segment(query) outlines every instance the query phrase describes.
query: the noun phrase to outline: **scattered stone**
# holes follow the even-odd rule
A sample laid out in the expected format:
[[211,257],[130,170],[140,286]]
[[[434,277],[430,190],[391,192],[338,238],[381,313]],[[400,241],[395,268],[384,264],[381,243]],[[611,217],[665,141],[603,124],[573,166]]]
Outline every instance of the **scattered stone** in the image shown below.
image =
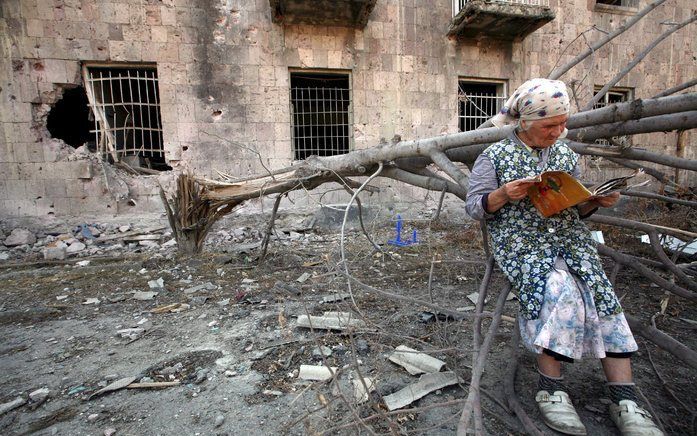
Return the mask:
[[217,302],[216,304],[219,306],[224,307],[229,305],[230,303],[230,299],[228,298]]
[[148,284],[151,289],[160,289],[164,288],[164,281],[162,277],[161,277],[156,280],[152,280],[148,281]]
[[267,389],[262,392],[265,395],[275,396],[278,397],[283,396],[283,392],[276,390],[269,390]]
[[118,228],[119,232],[124,233],[130,230],[131,229],[130,225],[123,225]]
[[25,404],[27,400],[21,397],[19,397],[14,400],[6,403],[0,404],[0,415],[2,415],[8,412]]
[[365,354],[369,351],[369,347],[368,342],[364,339],[358,339],[356,342],[356,347],[359,354]]
[[8,252],[2,251],[4,252],[0,252],[0,260],[8,260],[10,256]]
[[316,316],[300,315],[297,320],[297,326],[315,329],[340,330],[344,330],[351,327],[356,328],[365,327],[365,322],[357,318],[357,316],[348,312],[324,312],[323,316]]
[[156,296],[158,295],[158,292],[150,291],[135,291],[133,297],[133,299],[144,301],[151,300]]
[[30,393],[29,396],[30,400],[34,403],[40,404],[44,402],[48,397],[50,392],[49,389],[44,387],[36,390]]
[[303,380],[322,381],[328,380],[332,378],[338,369],[337,367],[331,367],[331,370],[329,367],[321,365],[301,365],[298,377]]
[[210,282],[208,282],[203,284],[188,288],[184,290],[185,295],[186,294],[192,294],[197,292],[201,290],[214,290],[218,287]]
[[312,352],[312,354],[313,358],[317,359],[321,359],[323,357],[328,357],[332,355],[332,349],[326,346],[322,346],[320,347],[315,347]]
[[114,428],[108,428],[104,430],[104,436],[113,436],[118,431]]
[[101,300],[100,302],[99,298],[88,298],[81,304],[85,305],[96,304],[100,304]]
[[145,328],[129,328],[125,329],[117,330],[117,335],[121,336],[123,338],[127,338],[133,340],[137,339],[138,338],[145,332]]
[[214,427],[219,427],[224,423],[225,419],[226,418],[222,415],[217,415],[215,418]]
[[59,295],[61,296],[56,296],[56,300],[61,301],[65,300],[69,297],[66,295]]
[[67,254],[72,254],[77,253],[83,251],[86,247],[86,245],[81,242],[78,241],[73,243],[68,246],[66,250]]
[[33,233],[26,229],[19,228],[15,228],[8,237],[4,240],[4,245],[9,247],[25,245],[31,245],[36,242],[36,238]]
[[445,364],[445,362],[400,344],[396,349],[394,353],[389,357],[389,360],[405,368],[410,374],[415,375],[425,373],[436,373],[440,371]]
[[46,260],[64,260],[67,256],[67,252],[66,248],[63,244],[62,246],[51,247],[47,247],[42,250],[43,258]]
[[224,373],[224,375],[227,377],[233,377],[238,375],[239,374],[235,371],[227,370]]
[[93,413],[88,416],[87,420],[92,423],[97,421],[99,418],[99,414],[97,413]]
[[295,280],[298,281],[296,282],[303,283],[308,280],[311,276],[311,274],[307,272],[305,272]]
[[89,265],[90,264],[90,260],[83,260],[76,263],[76,265],[80,267],[84,267]]
[[209,372],[209,369],[203,368],[205,369],[199,369],[196,373],[196,377],[194,381],[195,384],[199,384],[206,380]]
[[[355,376],[352,380],[354,391],[354,395],[355,401],[359,404],[368,401],[369,397],[369,393],[376,390],[376,384],[374,378],[364,377],[362,382],[359,377]],[[366,391],[366,387],[368,388]]]

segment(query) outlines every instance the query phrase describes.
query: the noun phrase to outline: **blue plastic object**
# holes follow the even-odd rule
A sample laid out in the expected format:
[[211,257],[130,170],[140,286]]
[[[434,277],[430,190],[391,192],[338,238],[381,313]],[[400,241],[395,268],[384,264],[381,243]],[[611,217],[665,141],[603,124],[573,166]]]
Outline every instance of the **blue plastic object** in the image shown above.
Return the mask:
[[413,245],[418,243],[417,238],[417,229],[413,229],[411,239],[403,240],[401,236],[402,230],[403,225],[401,215],[397,215],[396,228],[395,226],[396,234],[396,238],[388,240],[387,243],[391,245],[398,246],[408,246]]

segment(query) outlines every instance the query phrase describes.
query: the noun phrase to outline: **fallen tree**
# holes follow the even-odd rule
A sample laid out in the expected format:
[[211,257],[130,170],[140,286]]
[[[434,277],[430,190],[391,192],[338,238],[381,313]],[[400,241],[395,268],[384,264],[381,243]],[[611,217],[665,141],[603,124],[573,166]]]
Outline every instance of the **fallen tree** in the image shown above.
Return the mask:
[[[161,191],[169,219],[181,254],[194,255],[201,251],[206,235],[216,221],[247,200],[278,194],[272,215],[274,218],[281,197],[295,190],[311,190],[330,182],[337,183],[353,194],[352,202],[367,185],[352,181],[352,177],[384,177],[428,190],[451,194],[464,200],[467,190],[467,177],[461,166],[470,167],[487,144],[506,138],[513,128],[488,127],[484,124],[480,129],[428,138],[383,144],[337,156],[325,157],[312,156],[289,167],[237,180],[212,180],[185,174],[179,176],[176,192],[169,201]],[[692,81],[668,90],[652,98],[616,104],[593,110],[589,109],[613,83],[607,85],[587,103],[586,109],[571,116],[568,122],[570,147],[580,154],[605,158],[629,168],[637,168],[645,162],[674,169],[697,171],[697,162],[680,157],[647,151],[635,146],[600,145],[593,142],[598,139],[657,132],[690,130],[697,127],[697,92],[672,95],[696,84]],[[659,227],[613,217],[591,217],[597,223],[642,231],[648,234],[657,259],[644,262],[601,244],[598,251],[616,262],[616,270],[623,266],[630,267],[661,289],[694,302],[697,285],[690,269],[677,263],[666,254],[658,241],[658,231],[689,242],[697,236],[693,233],[678,229]],[[475,433],[483,434],[479,389],[479,381],[486,363],[486,355],[500,318],[501,301],[509,291],[504,289],[494,312],[484,312],[480,303],[472,317],[475,331],[472,379],[458,427],[458,434],[466,434],[473,416]],[[633,330],[648,340],[655,342],[691,367],[695,367],[695,352],[653,327],[644,326],[639,320],[630,317]],[[565,65],[554,70],[550,77],[557,78],[635,23],[664,1],[654,1],[629,22]],[[615,82],[637,64],[665,37],[695,21],[695,16],[667,30],[614,78]],[[508,377],[507,393],[512,397],[509,403],[529,433],[539,433],[519,405],[512,387],[515,370]],[[677,191],[688,194],[688,187],[681,186],[660,170],[648,167],[646,173]],[[342,238],[342,265],[352,297],[351,283],[361,288],[376,290],[352,277],[344,259]],[[483,317],[493,318],[488,333],[481,339],[481,322]],[[642,196],[653,201],[673,201],[671,197],[657,193]],[[483,303],[491,275],[489,271],[482,283],[480,297]],[[695,198],[688,196],[677,201],[695,208]],[[446,314],[448,310],[432,303],[417,302]],[[394,294],[377,291],[387,298],[400,299]],[[650,267],[659,268],[668,278],[653,271]],[[273,219],[267,231],[271,231]]]

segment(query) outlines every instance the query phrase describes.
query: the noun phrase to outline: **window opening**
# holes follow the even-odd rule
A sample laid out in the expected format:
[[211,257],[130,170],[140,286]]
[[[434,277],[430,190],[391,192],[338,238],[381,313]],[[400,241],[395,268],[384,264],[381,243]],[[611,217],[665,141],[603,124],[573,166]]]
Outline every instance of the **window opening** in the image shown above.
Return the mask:
[[[549,0],[496,0],[496,3],[511,4],[516,4],[538,6],[549,7]],[[474,0],[452,0],[452,12],[453,18],[464,8],[466,4],[471,2]]]
[[633,7],[638,7],[639,0],[596,0],[596,4],[602,4],[614,6]]
[[92,126],[90,119],[90,111],[88,103],[88,99],[84,87],[79,86],[64,89],[62,97],[52,108],[47,117],[47,122],[46,127],[53,138],[60,139],[75,149],[87,143],[90,150],[95,152],[94,143],[88,142],[92,137],[90,130]]
[[[135,157],[136,164],[160,170],[172,169],[166,163],[164,156],[157,72],[155,66],[110,66],[84,66],[83,72],[87,93],[95,119],[94,128],[98,152],[105,158],[118,162],[129,156]],[[129,162],[135,161],[131,158]]]
[[[594,105],[594,109],[605,107],[612,104],[630,101],[633,99],[633,90],[629,88],[611,88],[603,97],[603,98]],[[624,146],[628,146],[631,145],[630,138],[629,136],[619,136],[612,138],[614,142]],[[605,139],[597,139],[594,143],[605,145],[611,145],[611,142]],[[594,86],[594,94],[597,94],[602,88],[602,86]]]
[[460,131],[469,131],[475,129],[500,111],[507,98],[506,93],[505,82],[489,82],[465,80],[460,80],[458,84],[458,122]]
[[351,111],[350,82],[348,74],[339,74],[300,72],[290,72],[291,92],[290,96],[291,112],[291,129],[294,159],[301,160],[313,155],[322,156],[332,156],[350,152],[351,136]]

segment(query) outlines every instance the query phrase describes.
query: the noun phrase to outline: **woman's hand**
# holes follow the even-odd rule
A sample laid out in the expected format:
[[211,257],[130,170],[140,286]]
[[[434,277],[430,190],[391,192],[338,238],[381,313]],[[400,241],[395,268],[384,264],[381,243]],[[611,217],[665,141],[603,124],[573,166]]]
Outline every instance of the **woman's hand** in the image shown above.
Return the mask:
[[592,200],[595,204],[601,207],[605,207],[606,208],[614,206],[618,201],[620,197],[620,192],[614,192],[605,196],[601,196],[593,197]]
[[528,195],[528,191],[530,187],[536,183],[536,180],[528,179],[519,179],[507,183],[502,186],[503,191],[506,197],[510,201],[514,201],[519,200],[524,198]]

